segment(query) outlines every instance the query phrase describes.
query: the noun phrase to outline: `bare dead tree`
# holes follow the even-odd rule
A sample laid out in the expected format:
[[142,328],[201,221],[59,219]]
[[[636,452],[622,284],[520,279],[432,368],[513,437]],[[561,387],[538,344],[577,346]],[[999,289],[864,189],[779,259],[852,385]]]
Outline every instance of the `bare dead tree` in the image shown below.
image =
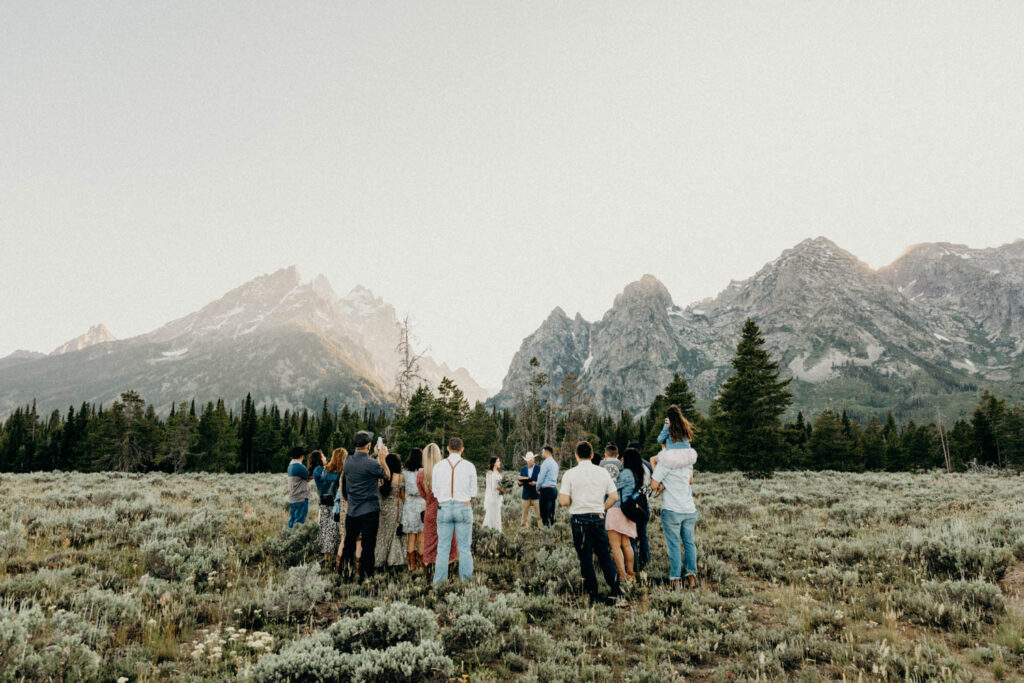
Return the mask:
[[951,456],[948,438],[946,434],[941,413],[936,407],[937,422],[941,448],[944,456],[944,460],[947,473],[952,473],[952,468]]
[[407,412],[409,399],[419,382],[424,381],[420,374],[419,362],[423,357],[425,353],[416,353],[412,347],[409,319],[407,315],[400,326],[398,343],[396,349],[399,355],[399,372],[396,378],[396,417],[403,418]]

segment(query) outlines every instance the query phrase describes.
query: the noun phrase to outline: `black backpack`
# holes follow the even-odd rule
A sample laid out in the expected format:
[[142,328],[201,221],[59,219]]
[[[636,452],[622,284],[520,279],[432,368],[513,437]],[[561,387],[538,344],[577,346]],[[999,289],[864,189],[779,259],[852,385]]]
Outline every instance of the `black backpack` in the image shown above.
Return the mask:
[[649,506],[647,496],[644,487],[641,485],[631,494],[623,499],[621,503],[621,508],[624,515],[629,519],[635,523],[642,523],[649,520]]

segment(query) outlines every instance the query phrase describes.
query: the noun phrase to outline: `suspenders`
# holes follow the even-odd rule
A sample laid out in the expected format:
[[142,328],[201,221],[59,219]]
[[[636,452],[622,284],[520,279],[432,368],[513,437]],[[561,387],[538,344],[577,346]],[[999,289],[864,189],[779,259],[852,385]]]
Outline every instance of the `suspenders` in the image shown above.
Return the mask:
[[451,470],[451,482],[450,493],[453,501],[455,500],[454,495],[454,475],[455,469],[463,462],[462,458],[456,465],[452,465],[450,458],[447,461]]

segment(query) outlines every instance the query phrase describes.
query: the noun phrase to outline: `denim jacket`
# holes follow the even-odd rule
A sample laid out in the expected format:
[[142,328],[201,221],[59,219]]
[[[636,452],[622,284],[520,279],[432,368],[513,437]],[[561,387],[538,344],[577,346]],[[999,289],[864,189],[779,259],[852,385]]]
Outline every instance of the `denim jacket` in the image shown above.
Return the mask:
[[624,468],[620,473],[616,482],[616,486],[618,493],[618,499],[612,507],[621,508],[622,501],[627,497],[633,494],[636,490],[636,484],[634,475],[632,471]]
[[670,435],[669,425],[665,424],[657,439],[658,443],[666,445],[667,449],[691,448],[690,443],[686,438],[679,442],[673,440]]

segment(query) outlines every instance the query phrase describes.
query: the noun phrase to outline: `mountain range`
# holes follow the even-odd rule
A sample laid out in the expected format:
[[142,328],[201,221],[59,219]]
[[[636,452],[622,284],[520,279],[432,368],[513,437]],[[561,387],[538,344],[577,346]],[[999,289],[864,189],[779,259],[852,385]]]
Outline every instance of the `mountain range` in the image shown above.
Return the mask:
[[750,317],[759,323],[768,347],[793,382],[794,408],[816,411],[828,407],[848,409],[858,417],[892,410],[899,415],[933,420],[963,415],[974,405],[982,388],[1013,398],[1024,395],[1024,240],[985,250],[938,242],[913,246],[891,265],[875,270],[824,237],[806,240],[786,251],[747,280],[731,282],[718,296],[683,307],[676,306],[665,286],[650,274],[627,286],[600,320],[593,323],[555,308],[537,330],[523,341],[493,403],[508,408],[530,379],[530,359],[537,358],[540,372],[547,373],[552,398],[566,373],[580,375],[586,396],[598,412],[643,411],[677,371],[689,380],[699,399],[710,401],[729,372],[743,322]]
[[[680,308],[662,283],[650,274],[626,286],[600,320],[591,322],[556,307],[515,353],[500,391],[488,403],[510,408],[528,381],[533,357],[548,376],[552,400],[565,374],[576,373],[592,406],[601,413],[642,412],[677,371],[687,378],[703,405],[713,399],[727,375],[744,320],[756,319],[784,375],[793,378],[794,410],[846,409],[859,418],[892,410],[899,416],[919,419],[954,418],[968,413],[983,388],[1012,399],[1024,398],[1024,240],[985,250],[947,243],[916,244],[890,265],[875,270],[821,236],[789,248],[747,280],[732,282],[715,297]],[[323,275],[304,283],[294,266],[253,279],[197,311],[140,336],[118,340],[101,324],[47,354],[20,350],[0,360],[0,416],[35,399],[41,411],[86,402],[109,403],[126,389],[134,389],[163,412],[179,400],[238,399],[250,391],[258,404],[318,408],[325,396],[331,405],[382,406],[390,403],[400,366],[397,345],[401,327],[394,308],[362,286],[340,298]],[[444,375],[453,379],[472,404],[489,397],[464,368],[453,369],[425,355],[419,362],[421,380],[435,387]]]
[[[397,347],[401,327],[393,307],[360,286],[340,298],[323,275],[303,283],[295,266],[253,279],[199,310],[143,335],[119,341],[101,324],[47,355],[21,350],[0,360],[0,416],[35,399],[40,409],[62,408],[85,401],[108,404],[126,389],[133,389],[163,413],[175,402],[194,398],[202,402],[220,397],[238,401],[250,391],[258,405],[276,402],[283,408],[318,408],[325,397],[332,406],[383,406],[390,402],[400,365]],[[454,380],[472,404],[489,396],[462,367],[454,370],[426,355],[419,360],[419,377],[434,387],[444,375]]]

